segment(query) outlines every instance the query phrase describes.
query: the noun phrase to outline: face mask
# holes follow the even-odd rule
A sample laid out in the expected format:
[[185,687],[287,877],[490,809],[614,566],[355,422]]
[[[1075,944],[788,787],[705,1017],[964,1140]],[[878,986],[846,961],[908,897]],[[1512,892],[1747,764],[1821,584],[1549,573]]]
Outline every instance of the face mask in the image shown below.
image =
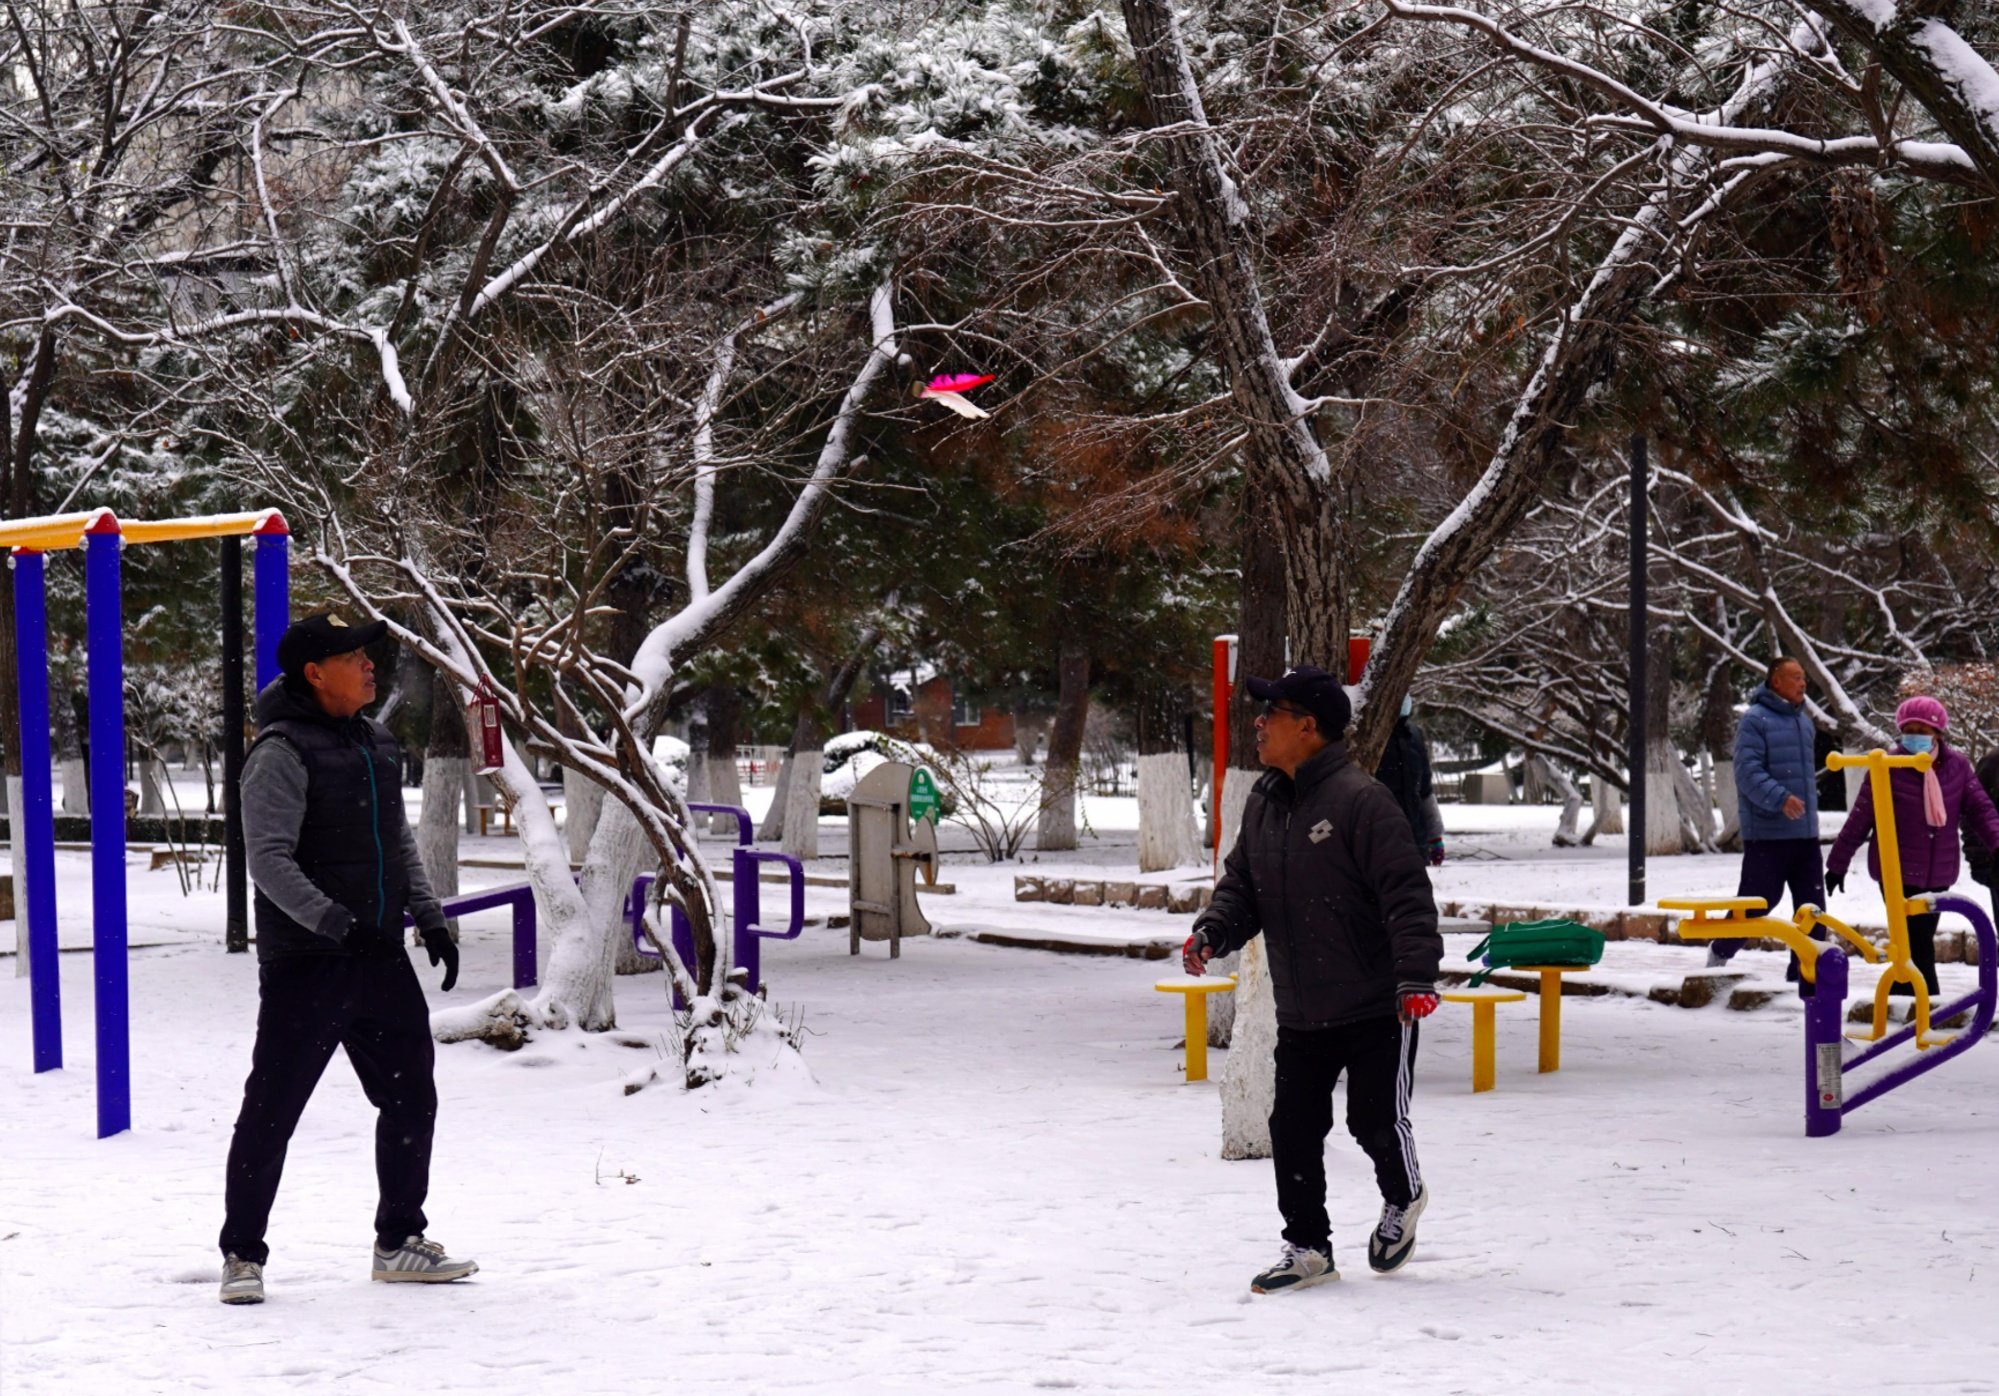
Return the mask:
[[1906,752],[1913,754],[1921,754],[1931,752],[1933,745],[1933,739],[1930,735],[1903,734],[1900,739],[1900,743]]
[[1400,712],[1401,716],[1406,717],[1412,714],[1413,708],[1413,698],[1405,695],[1401,703]]

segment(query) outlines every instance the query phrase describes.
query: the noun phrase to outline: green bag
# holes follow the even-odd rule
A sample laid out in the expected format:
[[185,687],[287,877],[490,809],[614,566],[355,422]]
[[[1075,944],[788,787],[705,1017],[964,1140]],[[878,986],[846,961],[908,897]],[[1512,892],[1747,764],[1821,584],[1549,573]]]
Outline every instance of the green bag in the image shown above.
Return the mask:
[[1538,921],[1499,924],[1467,954],[1468,963],[1483,958],[1486,968],[1474,973],[1469,984],[1476,988],[1496,969],[1520,965],[1585,966],[1599,963],[1607,940],[1602,933],[1569,919],[1549,919]]

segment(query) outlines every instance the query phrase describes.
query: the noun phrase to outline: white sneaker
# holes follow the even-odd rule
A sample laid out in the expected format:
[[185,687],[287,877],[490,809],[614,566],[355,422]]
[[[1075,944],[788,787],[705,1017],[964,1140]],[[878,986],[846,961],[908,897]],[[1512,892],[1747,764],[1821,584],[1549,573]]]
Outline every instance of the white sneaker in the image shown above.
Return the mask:
[[1314,1249],[1295,1246],[1286,1242],[1277,1264],[1255,1276],[1251,1285],[1252,1293],[1272,1294],[1338,1280],[1340,1276],[1327,1253]]
[[1721,954],[1717,948],[1710,946],[1705,963],[1705,968],[1717,968],[1726,967],[1729,963],[1729,959]]
[[227,1254],[218,1296],[221,1303],[232,1305],[261,1304],[265,1299],[261,1264],[244,1260],[232,1253]]
[[462,1279],[477,1273],[478,1267],[475,1261],[450,1259],[441,1244],[411,1235],[397,1248],[385,1251],[378,1242],[373,1249],[372,1280],[389,1282],[445,1283]]
[[1428,1201],[1427,1184],[1421,1184],[1415,1197],[1406,1208],[1385,1203],[1376,1229],[1370,1237],[1368,1257],[1371,1268],[1380,1273],[1392,1272],[1405,1263],[1412,1252],[1416,1237],[1416,1224]]

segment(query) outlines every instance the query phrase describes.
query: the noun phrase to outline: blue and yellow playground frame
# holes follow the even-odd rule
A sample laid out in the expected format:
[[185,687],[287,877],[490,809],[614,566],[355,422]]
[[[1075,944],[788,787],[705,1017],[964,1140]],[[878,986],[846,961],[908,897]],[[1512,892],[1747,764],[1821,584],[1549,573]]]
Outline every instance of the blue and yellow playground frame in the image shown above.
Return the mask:
[[[1837,1134],[1846,1114],[1938,1067],[1976,1044],[1991,1027],[1999,994],[1999,949],[1991,920],[1976,902],[1956,894],[1916,899],[1905,896],[1890,781],[1891,769],[1929,770],[1932,754],[1894,756],[1877,748],[1863,755],[1830,754],[1829,769],[1866,766],[1873,803],[1876,845],[1888,922],[1886,965],[1876,987],[1870,1031],[1845,1034],[1848,956],[1836,943],[1811,939],[1811,928],[1821,925],[1873,964],[1884,961],[1882,951],[1843,922],[1810,905],[1799,908],[1789,923],[1750,914],[1768,909],[1761,898],[1660,899],[1660,908],[1689,912],[1677,931],[1687,941],[1762,935],[1778,939],[1797,954],[1803,978],[1816,989],[1806,1001],[1806,1133],[1814,1137]],[[1924,980],[1909,956],[1908,917],[1935,912],[1959,914],[1971,923],[1978,940],[1978,987],[1972,994],[1935,1008]],[[1891,1035],[1888,1031],[1888,999],[1895,984],[1912,985],[1915,1007],[1910,1024]],[[1932,1021],[1948,1021],[1967,1011],[1973,1015],[1970,1027],[1955,1035],[1935,1036]],[[1883,1065],[1887,1053],[1913,1040],[1916,1056]],[[1847,1040],[1869,1045],[1849,1058]]]
[[106,1137],[131,1128],[124,753],[125,749],[121,552],[125,545],[224,539],[224,629],[240,628],[240,539],[255,537],[256,682],[259,689],[277,676],[276,645],[289,621],[289,530],[277,509],[156,521],[120,521],[108,508],[84,512],[0,522],[0,545],[12,550],[23,793],[21,810],[26,887],[16,901],[27,924],[34,1069],[37,1073],[62,1067],[50,732],[45,554],[56,551],[85,550],[87,685],[91,750],[101,756],[90,763],[92,911],[98,1137]]

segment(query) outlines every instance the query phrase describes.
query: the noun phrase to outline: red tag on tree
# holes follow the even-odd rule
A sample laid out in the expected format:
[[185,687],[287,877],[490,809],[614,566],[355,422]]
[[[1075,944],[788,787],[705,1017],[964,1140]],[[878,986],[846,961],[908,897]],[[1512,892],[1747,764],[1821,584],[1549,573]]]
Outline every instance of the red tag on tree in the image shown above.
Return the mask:
[[475,703],[481,750],[480,774],[489,774],[504,767],[504,751],[499,702],[490,687],[482,683],[477,695]]

